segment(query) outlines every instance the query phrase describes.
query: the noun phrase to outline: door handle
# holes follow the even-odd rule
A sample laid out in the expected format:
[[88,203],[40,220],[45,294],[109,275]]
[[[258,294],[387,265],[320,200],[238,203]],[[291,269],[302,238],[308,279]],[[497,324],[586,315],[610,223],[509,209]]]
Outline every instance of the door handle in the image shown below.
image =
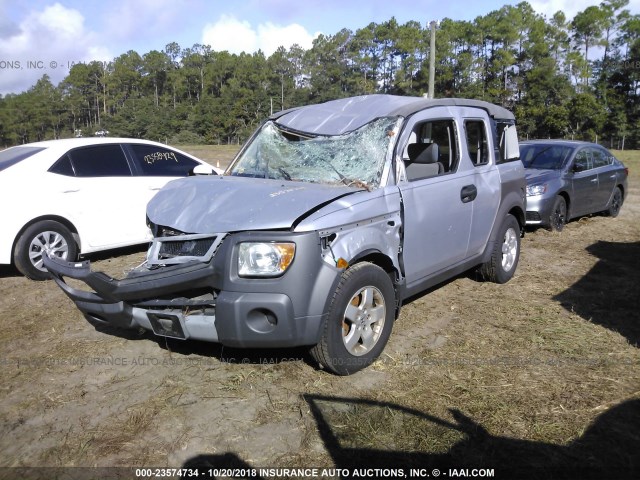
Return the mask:
[[79,189],[69,189],[71,190],[66,190],[62,192],[64,193],[73,193],[78,192],[81,190]]
[[477,196],[477,189],[475,185],[466,185],[468,186],[464,186],[461,190],[461,199],[462,203],[468,203],[474,200]]
[[593,183],[597,182],[599,180],[596,178],[592,179],[591,178],[590,182]]

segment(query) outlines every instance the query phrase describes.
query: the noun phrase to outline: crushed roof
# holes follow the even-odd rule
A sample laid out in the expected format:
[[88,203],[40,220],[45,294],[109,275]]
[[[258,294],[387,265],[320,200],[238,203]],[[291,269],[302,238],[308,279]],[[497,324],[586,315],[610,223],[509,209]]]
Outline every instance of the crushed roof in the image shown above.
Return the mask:
[[298,131],[324,135],[338,135],[355,130],[380,117],[393,116],[400,116],[407,117],[419,111],[430,108],[442,106],[463,106],[481,108],[494,118],[508,120],[515,120],[514,115],[507,109],[484,101],[458,98],[430,99],[419,97],[402,96],[381,94],[358,96],[335,100],[323,103],[294,108],[273,114],[270,118],[283,127]]

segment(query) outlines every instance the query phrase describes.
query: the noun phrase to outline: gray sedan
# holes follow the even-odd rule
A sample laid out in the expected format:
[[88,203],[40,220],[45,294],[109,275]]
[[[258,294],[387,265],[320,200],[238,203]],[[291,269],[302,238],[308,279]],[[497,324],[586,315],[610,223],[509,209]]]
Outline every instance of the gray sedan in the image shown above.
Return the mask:
[[520,142],[520,155],[525,168],[527,183],[527,201],[526,224],[544,226],[560,232],[569,220],[580,216],[601,212],[615,218],[618,214],[627,192],[628,169],[606,149],[595,143],[563,140],[538,140]]

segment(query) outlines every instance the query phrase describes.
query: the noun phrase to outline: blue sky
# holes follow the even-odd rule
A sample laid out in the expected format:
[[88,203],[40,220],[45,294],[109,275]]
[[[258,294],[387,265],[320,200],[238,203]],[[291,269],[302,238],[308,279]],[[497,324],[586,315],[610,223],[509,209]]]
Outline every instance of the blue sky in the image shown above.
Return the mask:
[[[94,1],[90,0],[0,0],[0,94],[19,93],[28,89],[46,72],[55,84],[64,78],[73,62],[108,61],[132,49],[142,55],[152,50],[163,50],[167,44],[174,41],[184,48],[198,43],[210,45],[215,50],[228,50],[235,53],[260,49],[269,56],[281,43],[286,47],[296,43],[308,49],[317,34],[334,34],[344,27],[356,31],[372,22],[380,23],[394,16],[400,24],[413,19],[424,24],[447,17],[458,20],[469,20],[516,1],[504,0],[294,0],[137,0]],[[570,19],[574,14],[590,5],[598,4],[600,0],[531,0],[534,10],[549,16],[561,8]],[[631,0],[629,7],[632,13],[640,13],[640,0]]]

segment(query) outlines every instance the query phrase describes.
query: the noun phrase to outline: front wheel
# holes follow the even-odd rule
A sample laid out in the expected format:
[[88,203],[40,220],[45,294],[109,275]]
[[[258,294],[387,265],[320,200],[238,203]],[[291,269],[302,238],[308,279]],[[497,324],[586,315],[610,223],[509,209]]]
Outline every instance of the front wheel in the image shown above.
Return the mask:
[[562,231],[567,221],[567,209],[566,200],[560,195],[558,195],[555,200],[549,220],[549,225],[551,230],[559,232]]
[[320,341],[311,351],[312,356],[325,368],[339,375],[350,375],[368,366],[379,357],[389,338],[395,316],[395,290],[389,275],[381,268],[366,261],[355,265],[344,272],[333,296]]
[[27,228],[21,235],[16,243],[14,251],[14,262],[17,269],[28,278],[35,280],[45,280],[50,278],[50,274],[43,265],[43,255],[54,256],[63,260],[74,261],[77,257],[77,246],[69,229],[60,223],[52,220],[47,220],[35,223]]
[[502,223],[489,261],[483,264],[480,268],[481,275],[486,280],[502,284],[510,280],[514,274],[519,260],[520,246],[521,240],[519,223],[513,215],[509,214],[505,218]]

